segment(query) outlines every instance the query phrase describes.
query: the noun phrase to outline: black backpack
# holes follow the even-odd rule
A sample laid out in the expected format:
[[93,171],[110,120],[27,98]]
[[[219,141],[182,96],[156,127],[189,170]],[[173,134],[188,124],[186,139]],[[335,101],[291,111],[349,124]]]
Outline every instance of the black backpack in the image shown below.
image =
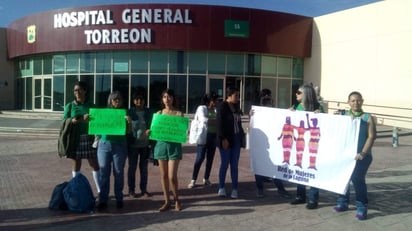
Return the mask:
[[52,210],[68,210],[67,204],[64,199],[63,191],[67,185],[69,183],[66,181],[55,186],[55,187],[52,193],[48,208]]

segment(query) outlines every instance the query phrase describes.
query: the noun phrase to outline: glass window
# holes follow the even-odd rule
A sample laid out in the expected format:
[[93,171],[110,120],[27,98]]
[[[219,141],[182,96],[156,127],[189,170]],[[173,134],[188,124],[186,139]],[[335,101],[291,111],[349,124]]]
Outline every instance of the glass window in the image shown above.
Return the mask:
[[43,99],[43,109],[50,110],[52,110],[52,78],[48,77],[49,78],[43,78],[43,93],[42,91]]
[[41,109],[42,97],[42,79],[34,79],[34,108],[37,109]]
[[112,68],[114,73],[128,73],[129,71],[129,52],[114,52],[113,55],[113,68]]
[[289,109],[292,104],[291,101],[291,89],[292,91],[291,80],[289,79],[279,79],[278,82],[278,90],[277,95],[278,103],[278,107],[281,108],[287,109],[288,107]]
[[166,51],[154,51],[150,52],[150,72],[153,73],[167,73],[168,56],[168,52]]
[[52,74],[52,68],[53,56],[49,55],[47,55],[43,57],[43,74],[47,75]]
[[64,105],[65,107],[64,100],[64,77],[62,76],[53,77],[53,111],[64,111]]
[[304,67],[304,63],[302,58],[293,58],[292,74],[293,78],[296,78],[303,79]]
[[261,56],[259,55],[252,54],[248,54],[247,56],[246,73],[248,75],[260,76],[261,72]]
[[94,62],[95,64],[95,53],[91,52],[87,52],[85,53],[81,53],[80,56],[80,73],[94,73],[95,67]]
[[185,75],[173,75],[169,76],[169,88],[174,90],[176,103],[177,107],[184,113],[186,114],[187,113],[186,108],[186,103],[187,89],[186,91],[187,83],[187,76]]
[[149,107],[153,109],[155,111],[157,111],[161,109],[161,94],[167,87],[167,76],[165,75],[150,75],[150,103]]
[[261,65],[262,75],[271,76],[276,76],[276,57],[272,56],[262,56],[262,60]]
[[147,73],[148,71],[148,52],[146,51],[132,51],[131,56],[130,54],[131,66],[131,72],[134,73]]
[[260,82],[260,78],[252,77],[247,77],[249,78],[245,78],[244,97],[244,112],[247,113],[250,111],[252,105],[258,105],[260,104],[260,100],[259,96],[260,92],[260,87],[261,83]]
[[129,90],[129,75],[114,75],[113,78],[113,91],[119,91],[121,94],[123,98],[123,108],[129,108],[130,97]]
[[36,56],[38,57],[34,57],[33,62],[34,63],[33,66],[33,74],[36,75],[42,75],[42,57],[40,56]]
[[25,59],[24,59],[19,62],[19,66],[20,74],[17,75],[24,76],[32,76],[33,74],[33,60]]
[[189,76],[188,97],[188,112],[186,113],[193,114],[196,112],[197,106],[201,105],[201,100],[203,96],[206,92],[206,76],[199,76],[191,75],[193,76]]
[[87,84],[88,89],[86,94],[87,100],[88,102],[93,103],[94,103],[94,75],[81,75],[80,77],[80,81],[83,81],[87,83]]
[[96,77],[96,81],[95,106],[98,107],[103,108],[107,107],[107,101],[108,97],[111,92],[111,76],[109,75],[97,75]]
[[227,57],[227,74],[236,75],[243,75],[244,71],[244,55],[242,54],[228,54]]
[[75,74],[79,72],[79,54],[67,54],[66,57],[66,73],[75,73]]
[[74,85],[78,80],[78,76],[76,75],[67,75],[66,78],[65,92],[66,92],[65,100],[66,104],[74,100],[74,95],[73,88],[74,90]]
[[100,52],[96,54],[96,73],[111,73],[111,60],[112,56],[111,52]]
[[205,74],[206,73],[207,53],[205,52],[189,52],[188,57],[189,55],[189,73],[201,74]]
[[16,103],[19,110],[20,109],[25,109],[24,103],[24,99],[23,97],[25,92],[24,89],[24,79],[22,78],[18,78],[16,81],[17,89],[16,87],[17,93]]
[[[277,107],[277,102],[276,95],[277,97],[276,85],[276,81],[278,81],[274,78],[262,78],[261,81],[261,89],[265,89],[264,88],[271,90],[272,100],[273,107]],[[259,103],[260,105],[260,102]]]
[[148,93],[148,76],[146,75],[132,75],[131,78],[131,85],[130,83],[131,91],[131,95],[133,95],[135,93],[141,94],[145,99],[146,106],[147,104],[148,106],[150,98],[149,100],[147,97]]
[[28,110],[32,110],[33,108],[33,97],[32,99],[33,93],[33,89],[32,91],[33,83],[33,78],[31,77],[27,77],[29,78],[25,78],[25,87],[26,85],[25,92],[26,92],[25,99],[25,109]]
[[53,58],[53,73],[56,74],[63,74],[65,69],[65,56],[63,55],[54,55]]
[[287,77],[291,77],[291,68],[292,60],[291,58],[279,57],[278,60],[278,76]]
[[208,54],[208,73],[211,74],[225,74],[225,54],[221,53],[214,53],[212,52]]
[[172,73],[186,73],[187,67],[187,58],[184,51],[170,51],[169,54],[169,72]]
[[54,76],[53,79],[53,111],[64,111],[64,77],[62,76]]

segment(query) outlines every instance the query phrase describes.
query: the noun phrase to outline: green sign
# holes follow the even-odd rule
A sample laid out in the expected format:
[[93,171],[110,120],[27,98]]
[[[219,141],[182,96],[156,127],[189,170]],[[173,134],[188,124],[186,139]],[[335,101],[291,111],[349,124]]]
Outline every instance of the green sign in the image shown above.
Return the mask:
[[188,118],[180,116],[175,116],[160,114],[154,114],[153,117],[151,126],[150,131],[150,135],[149,139],[163,141],[179,143],[187,143],[187,138],[188,122],[189,122]]
[[248,21],[236,20],[225,20],[225,37],[232,37],[245,38],[249,38],[249,23]]
[[89,127],[88,132],[89,134],[108,135],[126,135],[126,122],[125,118],[126,114],[126,109],[108,109],[110,108],[103,109],[91,108],[89,111]]

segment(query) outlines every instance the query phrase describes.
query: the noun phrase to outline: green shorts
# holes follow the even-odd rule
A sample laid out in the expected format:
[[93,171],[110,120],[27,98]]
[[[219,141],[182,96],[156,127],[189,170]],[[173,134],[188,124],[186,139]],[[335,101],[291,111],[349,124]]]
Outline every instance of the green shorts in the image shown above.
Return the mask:
[[157,141],[154,150],[154,158],[158,160],[181,160],[182,158],[182,147],[181,143],[166,142],[162,141]]

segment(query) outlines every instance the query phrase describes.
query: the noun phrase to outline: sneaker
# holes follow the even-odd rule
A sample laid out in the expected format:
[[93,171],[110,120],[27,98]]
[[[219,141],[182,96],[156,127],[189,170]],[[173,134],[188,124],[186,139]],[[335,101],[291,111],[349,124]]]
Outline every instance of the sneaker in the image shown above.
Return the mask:
[[226,193],[225,188],[219,188],[218,195],[220,197],[226,197]]
[[133,198],[137,198],[139,196],[134,192],[129,192],[129,196]]
[[152,194],[146,191],[142,191],[140,195],[141,197],[145,196],[146,197],[152,197]]
[[231,194],[231,198],[233,199],[237,199],[238,197],[238,191],[235,189],[233,189]]
[[206,179],[203,179],[203,184],[204,186],[208,186],[211,185],[211,184],[210,180]]
[[264,196],[263,190],[258,189],[256,193],[256,197],[259,198],[263,198]]
[[195,180],[191,180],[189,184],[188,185],[189,190],[190,189],[195,187]]
[[366,220],[367,218],[367,214],[366,213],[364,214],[357,213],[355,217],[359,220]]
[[343,212],[348,210],[348,207],[346,206],[338,205],[333,208],[335,212]]
[[278,190],[279,197],[280,196],[283,198],[288,199],[292,198],[292,196],[288,191],[284,190]]
[[319,208],[318,207],[318,203],[317,202],[309,201],[306,206],[306,208],[310,210],[315,209]]
[[301,198],[302,197],[296,197],[295,199],[290,202],[290,204],[295,205],[299,204],[303,204],[306,203],[306,200]]

